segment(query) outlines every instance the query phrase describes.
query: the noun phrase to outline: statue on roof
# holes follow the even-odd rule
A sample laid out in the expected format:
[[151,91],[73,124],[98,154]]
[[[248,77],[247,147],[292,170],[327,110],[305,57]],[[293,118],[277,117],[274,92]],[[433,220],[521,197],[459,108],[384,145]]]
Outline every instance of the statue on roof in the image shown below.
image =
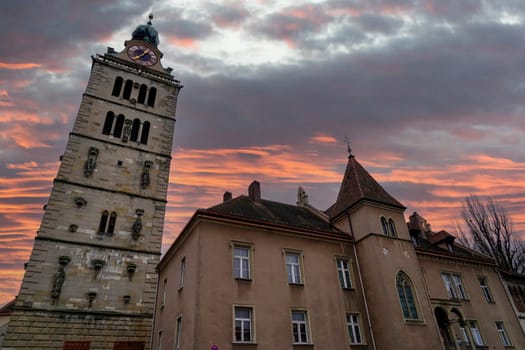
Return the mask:
[[149,20],[146,25],[140,25],[133,31],[132,36],[132,40],[141,40],[149,43],[157,47],[159,43],[159,39],[157,30],[153,27],[151,21],[153,18],[153,14],[149,14]]

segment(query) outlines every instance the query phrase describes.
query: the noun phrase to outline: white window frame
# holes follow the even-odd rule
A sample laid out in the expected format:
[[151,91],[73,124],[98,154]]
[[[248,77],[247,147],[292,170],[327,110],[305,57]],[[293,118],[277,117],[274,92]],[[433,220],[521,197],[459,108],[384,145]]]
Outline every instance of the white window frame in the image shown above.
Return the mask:
[[[302,255],[300,252],[292,251],[285,251],[285,262],[286,266],[287,278],[289,284],[296,284],[301,285],[303,284],[302,269],[302,265],[301,261],[302,259]],[[296,258],[296,261],[289,261],[288,257],[292,258]]]
[[341,258],[336,258],[336,262],[338,274],[339,281],[342,288],[345,289],[349,289],[353,288],[352,285],[350,265],[349,259]]
[[448,294],[450,298],[455,299],[459,299],[466,300],[468,299],[468,295],[463,283],[461,274],[448,272],[442,272],[441,274]]
[[347,313],[346,316],[346,320],[348,332],[350,339],[350,344],[364,344],[363,337],[363,335],[360,324],[360,315],[357,313]]
[[182,339],[182,315],[179,315],[176,320],[175,339],[175,350],[179,350],[181,349]]
[[183,257],[180,262],[179,279],[179,290],[183,288],[184,284],[186,259],[187,258]]
[[502,321],[497,321],[495,322],[498,332],[498,333],[502,342],[502,343],[505,347],[512,346],[512,344],[506,332],[506,330]]
[[485,298],[488,303],[493,303],[495,302],[489,287],[488,284],[487,278],[482,276],[478,278],[480,285],[480,287]]
[[478,327],[477,321],[473,320],[469,320],[468,323],[473,339],[474,344],[477,346],[484,346],[485,344],[482,336]]
[[[233,244],[233,272],[234,278],[238,279],[247,280],[251,280],[251,247],[246,245],[238,244]],[[237,249],[242,250],[247,252],[247,256],[237,255]],[[244,267],[248,268],[245,276],[245,274]],[[236,265],[238,261],[239,268],[238,271]]]
[[466,330],[464,326],[461,326],[459,327],[460,333],[463,339],[462,342],[463,342],[468,346],[470,346],[470,339]]
[[163,308],[166,302],[167,286],[167,279],[166,277],[163,281],[162,295],[162,299],[161,308]]
[[[234,305],[233,310],[233,343],[255,343],[254,317],[254,308],[250,306]],[[249,311],[249,318],[237,316],[237,311]],[[249,338],[248,340],[244,338],[244,331],[247,324],[249,327]],[[236,330],[237,328],[237,322],[240,322],[240,327],[241,329],[240,334],[240,338],[237,338]]]
[[[293,344],[311,344],[310,337],[309,323],[308,318],[308,314],[307,310],[299,309],[292,309],[291,312],[291,316],[292,336]],[[302,316],[301,320],[295,320],[293,315]]]

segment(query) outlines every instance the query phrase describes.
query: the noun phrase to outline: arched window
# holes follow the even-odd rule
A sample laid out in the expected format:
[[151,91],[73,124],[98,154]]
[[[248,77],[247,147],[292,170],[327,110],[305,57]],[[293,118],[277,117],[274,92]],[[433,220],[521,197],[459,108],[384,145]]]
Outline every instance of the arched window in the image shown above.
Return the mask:
[[155,87],[151,87],[149,92],[147,104],[151,107],[154,107],[156,96],[156,89]]
[[109,217],[109,221],[107,231],[108,233],[113,234],[114,232],[115,225],[117,216],[116,212],[112,212]]
[[106,232],[106,227],[108,219],[109,214],[107,210],[104,210],[102,213],[98,231],[99,233],[103,233]]
[[393,219],[390,218],[388,221],[388,228],[389,234],[393,237],[397,237],[397,234],[395,224],[393,220]]
[[388,225],[387,221],[385,217],[381,217],[381,225],[383,233],[383,234],[387,236],[388,234]]
[[105,135],[111,135],[112,125],[113,127],[114,113],[110,111],[108,113],[107,111],[105,122],[104,124],[102,133]]
[[133,81],[129,80],[127,80],[124,87],[123,98],[124,99],[129,100],[130,98],[133,85]]
[[123,82],[123,78],[119,76],[115,80],[112,92],[112,96],[116,96],[116,97],[120,96],[120,94]]
[[402,310],[403,316],[405,320],[418,320],[419,318],[417,310],[415,298],[412,284],[408,276],[403,272],[398,272],[396,279],[396,286]]
[[115,128],[113,134],[115,137],[120,138],[122,133],[123,128],[125,119],[125,116],[121,114],[119,114],[116,121]]
[[145,102],[147,90],[147,86],[143,84],[140,87],[138,97],[138,101],[136,101],[140,104],[144,104]]
[[143,125],[142,130],[140,141],[140,143],[146,145],[148,140],[149,133],[150,127],[150,122],[146,121]]
[[135,142],[137,141],[140,127],[140,120],[136,118],[133,122],[132,127],[130,138],[130,141],[134,141]]

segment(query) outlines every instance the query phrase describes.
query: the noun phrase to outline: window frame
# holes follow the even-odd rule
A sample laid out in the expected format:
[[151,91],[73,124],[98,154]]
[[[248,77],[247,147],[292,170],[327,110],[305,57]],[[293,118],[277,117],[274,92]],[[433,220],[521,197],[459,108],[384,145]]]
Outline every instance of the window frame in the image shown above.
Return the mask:
[[469,329],[473,339],[472,340],[475,346],[485,346],[485,342],[483,338],[479,329],[479,326],[476,320],[468,320],[467,323],[469,327]]
[[488,281],[487,277],[483,276],[479,276],[478,279],[483,296],[484,294],[485,300],[489,303],[495,303],[494,297],[493,297],[489,287],[488,285]]
[[[284,256],[287,280],[289,285],[304,285],[303,261],[303,254],[301,251],[293,250],[288,250],[288,249],[284,251]],[[295,256],[297,257],[297,262],[290,262],[289,264],[288,257]],[[292,267],[296,267],[296,269],[289,269]]]
[[469,300],[469,295],[467,291],[463,282],[462,276],[460,273],[454,272],[442,271],[441,274],[443,282],[444,282],[445,288],[450,299],[465,300]]
[[[417,292],[416,294],[415,288],[410,278],[406,272],[400,270],[396,275],[396,290],[402,313],[405,322],[422,322],[421,314],[418,303]],[[400,280],[404,280],[404,284],[400,285]],[[406,293],[408,289],[409,293]],[[410,305],[410,299],[412,302]]]
[[185,268],[186,262],[186,256],[182,257],[180,261],[179,272],[179,281],[178,290],[179,290],[183,289],[184,285],[185,273],[186,266]]
[[[351,270],[351,264],[350,259],[343,257],[336,257],[336,265],[339,282],[342,289],[353,289],[352,277]],[[346,268],[345,266],[341,266],[341,262],[342,263],[346,264]]]
[[166,278],[164,278],[163,282],[162,295],[161,306],[160,304],[161,309],[164,308],[166,301],[167,289],[167,285],[168,279]]
[[[234,343],[251,344],[255,344],[255,312],[253,306],[243,305],[233,305],[233,334],[232,338]],[[249,328],[249,340],[244,340],[244,327],[247,321]],[[249,316],[248,318],[237,316],[237,310],[249,311]],[[240,335],[240,340],[237,336],[237,321],[241,322]]]
[[[252,281],[252,245],[247,243],[237,242],[232,242],[232,274],[234,279],[241,280]],[[241,256],[236,256],[236,249],[245,249],[247,253],[247,257]],[[243,269],[243,260],[247,265],[247,276],[244,276]],[[237,274],[236,269],[236,265],[237,259],[239,262],[239,274]]]
[[503,322],[501,321],[495,321],[496,327],[501,341],[505,348],[506,347],[511,347],[512,345],[512,343],[508,335],[505,327]]
[[[346,323],[351,345],[361,345],[365,344],[365,343],[361,326],[361,317],[359,313],[355,313],[347,312],[346,315]],[[356,328],[358,333],[356,338]]]
[[174,342],[175,348],[175,350],[180,350],[182,347],[182,315],[179,315],[176,319],[175,338]]
[[388,223],[388,222],[385,216],[381,216],[380,220],[382,231],[384,236],[389,236]]
[[[293,345],[297,345],[312,344],[311,338],[310,325],[308,315],[308,310],[304,309],[292,309],[290,313],[291,321],[292,341]],[[294,320],[294,314],[303,316],[302,320]],[[304,342],[302,339],[304,335]],[[297,332],[294,330],[297,329]],[[297,334],[297,339],[296,336],[296,332]],[[300,326],[304,326],[304,330],[303,327]]]

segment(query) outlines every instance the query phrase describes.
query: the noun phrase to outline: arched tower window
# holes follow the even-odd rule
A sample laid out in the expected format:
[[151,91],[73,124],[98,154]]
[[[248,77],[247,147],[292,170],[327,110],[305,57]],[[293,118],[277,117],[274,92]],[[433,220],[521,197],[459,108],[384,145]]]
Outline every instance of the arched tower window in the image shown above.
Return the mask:
[[382,230],[384,235],[388,236],[388,223],[385,217],[381,217],[381,224]]
[[396,286],[403,315],[405,320],[418,320],[419,318],[416,305],[415,295],[414,291],[413,286],[409,278],[405,273],[400,271],[397,275],[396,280]]
[[103,233],[106,232],[106,227],[108,219],[109,214],[107,210],[104,210],[102,213],[98,231],[99,233]]
[[113,135],[118,138],[120,138],[121,137],[125,119],[125,116],[121,114],[119,114],[117,118]]
[[105,135],[111,135],[112,125],[113,127],[114,113],[110,111],[108,113],[107,111],[105,122],[104,124],[102,133]]
[[108,233],[113,234],[114,232],[115,225],[117,216],[116,212],[111,212],[110,216],[109,217],[109,221],[107,231]]
[[147,86],[144,84],[143,83],[140,87],[138,97],[138,101],[136,101],[140,104],[144,104],[145,102],[147,91]]
[[390,218],[388,221],[388,228],[389,234],[393,237],[397,237],[397,233],[394,221]]
[[156,96],[156,89],[155,87],[151,87],[149,91],[147,104],[151,107],[154,107]]
[[150,122],[146,121],[143,125],[142,130],[140,141],[140,143],[146,145],[148,141],[149,132],[150,128]]
[[132,127],[130,138],[130,141],[136,142],[137,141],[140,127],[140,121],[137,117],[133,122]]
[[129,100],[130,98],[133,85],[133,81],[132,81],[128,79],[125,84],[124,88],[123,97],[124,99]]
[[120,96],[120,94],[123,82],[123,78],[119,76],[115,80],[112,92],[112,96],[116,96],[116,97]]

